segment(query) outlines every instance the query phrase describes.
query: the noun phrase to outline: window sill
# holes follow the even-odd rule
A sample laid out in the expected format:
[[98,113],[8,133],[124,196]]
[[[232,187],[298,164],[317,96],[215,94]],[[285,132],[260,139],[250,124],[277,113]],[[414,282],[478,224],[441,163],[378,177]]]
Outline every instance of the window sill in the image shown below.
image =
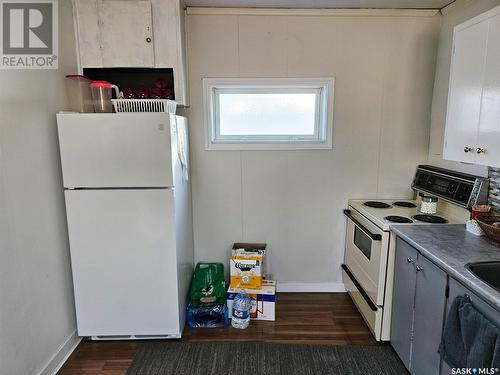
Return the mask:
[[333,148],[332,144],[328,142],[306,142],[308,141],[300,142],[295,141],[293,142],[286,142],[270,141],[268,142],[211,142],[206,145],[205,149],[208,151],[278,151],[307,150],[332,150]]

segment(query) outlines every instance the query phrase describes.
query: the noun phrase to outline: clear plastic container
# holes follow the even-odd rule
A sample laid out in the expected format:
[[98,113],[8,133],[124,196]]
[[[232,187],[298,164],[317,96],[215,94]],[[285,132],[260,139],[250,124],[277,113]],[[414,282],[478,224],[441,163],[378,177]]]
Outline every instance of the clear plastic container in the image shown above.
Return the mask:
[[231,325],[235,328],[242,329],[246,329],[250,322],[250,318],[251,300],[249,296],[242,290],[234,299],[232,307],[231,320]]
[[118,99],[119,95],[119,90],[117,86],[110,83],[106,81],[92,81],[90,84],[90,90],[91,88],[93,106],[96,113],[109,113],[113,112],[112,97],[112,91],[115,90],[115,94]]
[[89,112],[94,112],[94,109],[92,100],[91,91],[89,85],[91,80],[84,76],[80,75],[67,75],[65,80],[66,88],[66,93],[69,105],[69,110],[82,113]]

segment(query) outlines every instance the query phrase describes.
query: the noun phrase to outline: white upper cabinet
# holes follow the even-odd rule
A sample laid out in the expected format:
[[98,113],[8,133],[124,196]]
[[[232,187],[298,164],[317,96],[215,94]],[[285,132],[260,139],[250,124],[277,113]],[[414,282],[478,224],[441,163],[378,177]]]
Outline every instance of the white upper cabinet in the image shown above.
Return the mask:
[[455,32],[454,37],[454,51],[452,63],[446,131],[445,137],[444,158],[464,162],[474,162],[477,130],[479,123],[481,104],[484,64],[488,27],[487,23],[479,23]]
[[98,16],[102,58],[102,65],[108,67],[124,67],[128,66],[139,67],[154,67],[155,61],[153,41],[151,2],[147,1],[115,1],[99,1]]
[[490,19],[486,61],[485,68],[485,76],[483,89],[481,114],[479,124],[479,128],[476,152],[482,152],[477,158],[477,162],[481,164],[498,167],[500,166],[500,14]]
[[455,27],[446,126],[444,149],[443,155],[444,159],[500,167],[500,6],[473,19]]
[[87,68],[101,68],[124,67],[143,68],[172,68],[174,75],[174,86],[176,101],[182,105],[187,105],[184,30],[184,12],[179,0],[73,0],[79,57],[80,61],[80,69]]

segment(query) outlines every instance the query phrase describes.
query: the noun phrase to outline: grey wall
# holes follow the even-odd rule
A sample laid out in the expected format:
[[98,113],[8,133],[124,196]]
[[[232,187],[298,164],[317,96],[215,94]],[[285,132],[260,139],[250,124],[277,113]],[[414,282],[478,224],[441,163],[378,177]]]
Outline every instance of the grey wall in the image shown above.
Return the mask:
[[59,0],[59,70],[24,70],[0,71],[0,302],[0,374],[23,375],[48,373],[74,343],[76,339],[76,328],[61,176],[59,164],[55,111],[65,109],[64,75],[76,71],[76,56],[73,29],[71,2],[67,0]]
[[443,160],[442,155],[444,139],[449,80],[451,60],[453,31],[454,26],[467,20],[492,8],[500,5],[500,0],[457,0],[456,2],[443,9],[442,25],[439,37],[439,45],[437,59],[436,72],[433,95],[431,121],[430,145],[429,150],[429,162],[432,164],[465,172],[486,176],[488,172],[487,167]]
[[[280,290],[342,290],[340,267],[344,252],[345,219],[341,213],[349,198],[411,197],[410,184],[416,165],[427,160],[431,99],[440,14],[420,12],[378,11],[326,12],[304,15],[292,14],[286,11],[256,15],[250,10],[238,12],[212,9],[209,14],[191,7],[187,15],[190,98],[189,120],[192,161],[195,250],[196,260],[227,262],[231,243],[238,241],[261,241],[269,244],[269,270],[278,281]],[[202,77],[313,77],[336,76],[335,109],[333,128],[333,150],[299,151],[206,151],[202,94]]]

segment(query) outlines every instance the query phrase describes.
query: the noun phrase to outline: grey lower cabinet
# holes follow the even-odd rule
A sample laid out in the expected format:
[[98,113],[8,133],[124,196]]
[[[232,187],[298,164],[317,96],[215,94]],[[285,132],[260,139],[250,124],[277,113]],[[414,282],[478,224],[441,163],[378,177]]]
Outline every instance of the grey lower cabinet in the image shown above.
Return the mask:
[[423,256],[419,254],[417,262],[417,280],[415,300],[413,339],[411,362],[411,370],[412,374],[439,374],[440,363],[441,359],[438,350],[441,341],[446,301],[447,274]]
[[440,374],[440,358],[438,351],[441,338],[446,302],[447,274],[424,257],[414,248],[403,240],[398,237],[396,248],[394,284],[391,331],[391,344],[406,367],[413,374],[419,375]]
[[[500,327],[500,312],[491,306],[486,302],[460,283],[451,277],[449,279],[449,295],[446,308],[446,317],[453,302],[457,296],[463,296],[467,295],[470,299],[473,306],[478,311],[498,327]],[[441,369],[441,375],[449,375],[453,372],[450,366],[443,361]]]
[[393,305],[391,325],[391,344],[407,369],[410,369],[412,335],[416,281],[415,263],[417,259],[418,254],[416,250],[405,242],[398,238],[396,247],[394,275]]

